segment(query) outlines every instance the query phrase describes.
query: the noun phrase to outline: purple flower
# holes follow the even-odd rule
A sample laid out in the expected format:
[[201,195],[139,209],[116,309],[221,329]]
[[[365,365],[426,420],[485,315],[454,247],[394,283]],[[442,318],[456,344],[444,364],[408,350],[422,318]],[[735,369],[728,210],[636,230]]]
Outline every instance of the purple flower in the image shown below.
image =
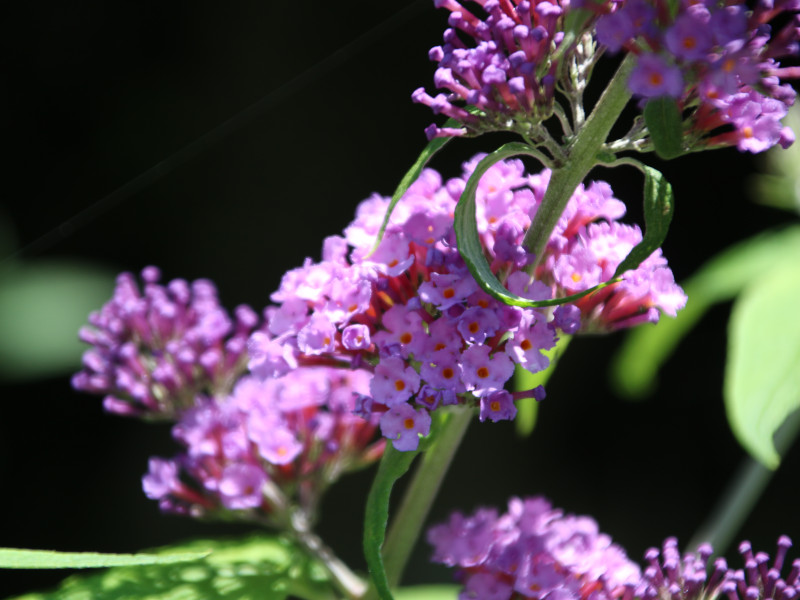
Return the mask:
[[371,344],[371,340],[368,326],[360,324],[355,324],[345,327],[342,331],[342,343],[345,348],[349,350],[364,350],[369,348]]
[[465,583],[464,598],[471,591],[485,590],[486,597],[509,600],[514,597],[561,600],[588,598],[596,600],[612,600],[620,598],[627,592],[631,597],[640,577],[639,567],[626,558],[624,551],[598,531],[596,523],[588,517],[565,516],[542,498],[520,499],[512,497],[506,514],[498,516],[495,510],[480,509],[472,516],[466,517],[456,511],[446,524],[434,526],[428,532],[427,538],[434,548],[433,561],[458,568],[457,577]]
[[488,419],[494,422],[502,420],[513,420],[516,415],[517,411],[512,395],[505,390],[496,390],[481,397],[480,402],[480,420],[484,421]]
[[636,65],[630,75],[629,84],[631,91],[635,94],[645,98],[652,98],[667,96],[678,98],[682,95],[684,83],[680,69],[667,63],[664,59],[659,56],[651,54],[640,55]]
[[695,10],[683,14],[676,19],[674,23],[665,33],[665,39],[668,49],[677,57],[686,60],[697,60],[706,56],[713,44],[711,30],[709,26],[709,14],[704,10]]
[[399,451],[412,451],[418,448],[420,437],[424,437],[429,433],[431,422],[430,414],[424,409],[416,410],[407,404],[403,403],[391,407],[380,419],[381,431],[386,438],[392,440],[393,446]]
[[178,479],[178,467],[175,461],[171,461],[158,458],[150,458],[148,463],[149,469],[148,474],[143,477],[142,481],[143,489],[148,498],[158,500],[174,492],[180,488],[180,483]]
[[459,317],[457,328],[466,342],[472,344],[482,344],[489,337],[493,336],[497,331],[500,325],[500,321],[497,316],[494,310],[483,308],[479,306],[469,308]]
[[419,388],[420,382],[419,376],[413,368],[405,366],[405,362],[399,357],[384,358],[375,369],[375,374],[370,384],[370,388],[373,398],[389,407],[404,403],[415,394]]
[[470,390],[480,396],[484,391],[502,389],[505,383],[511,376],[514,370],[513,363],[505,353],[496,353],[490,357],[490,347],[482,345],[472,345],[462,355],[462,365],[464,382]]
[[143,287],[141,291],[132,273],[120,274],[111,300],[89,317],[89,326],[81,330],[80,339],[93,347],[84,353],[83,370],[73,377],[72,384],[77,390],[106,395],[104,405],[108,411],[129,416],[145,416],[149,418],[173,418],[193,404],[196,394],[226,394],[231,383],[242,371],[247,338],[258,322],[258,317],[248,306],[237,307],[233,321],[219,304],[215,287],[209,280],[198,280],[190,284],[183,280],[173,280],[165,286],[159,284],[160,272],[153,266],[142,270]]
[[223,472],[218,487],[222,505],[231,510],[257,508],[262,504],[264,500],[261,489],[267,479],[266,474],[258,466],[245,464],[234,464],[226,467]]

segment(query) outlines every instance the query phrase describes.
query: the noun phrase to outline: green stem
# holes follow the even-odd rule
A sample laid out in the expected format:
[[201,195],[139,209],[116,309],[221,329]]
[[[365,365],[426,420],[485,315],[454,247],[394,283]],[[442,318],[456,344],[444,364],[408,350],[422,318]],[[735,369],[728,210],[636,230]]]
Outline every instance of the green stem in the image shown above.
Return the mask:
[[424,453],[405,492],[404,496],[388,531],[383,550],[385,568],[389,584],[393,587],[397,586],[434,500],[439,490],[446,473],[474,414],[473,410],[464,406],[454,406],[447,410],[447,420],[443,425],[432,445]]
[[556,224],[574,191],[597,162],[597,154],[605,142],[611,129],[631,97],[627,87],[628,78],[635,63],[635,57],[629,54],[623,61],[583,126],[566,149],[566,161],[552,173],[548,187],[535,219],[522,242],[526,249],[535,254],[538,263]]
[[[704,543],[710,543],[716,554],[724,553],[759,499],[775,472],[748,456],[741,465],[721,497],[719,502],[707,520],[699,529],[687,547],[691,552]],[[774,440],[777,452],[783,457],[800,431],[800,410],[788,417],[783,426],[776,432]]]

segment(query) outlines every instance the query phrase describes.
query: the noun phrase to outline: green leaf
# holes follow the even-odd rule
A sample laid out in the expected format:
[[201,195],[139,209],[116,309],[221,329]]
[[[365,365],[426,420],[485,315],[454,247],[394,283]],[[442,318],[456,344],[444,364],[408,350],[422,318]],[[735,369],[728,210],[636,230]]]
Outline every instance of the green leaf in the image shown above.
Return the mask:
[[165,554],[118,554],[83,552],[67,552],[6,548],[0,548],[0,568],[13,569],[61,569],[68,568],[75,569],[138,565],[165,564],[191,561],[206,557],[211,551],[195,553]]
[[[406,173],[401,180],[394,193],[385,214],[375,242],[372,249],[370,250],[370,254],[375,252],[383,238],[386,229],[389,223],[391,215],[396,205],[409,188],[419,176],[432,157],[447,143],[453,138],[450,137],[435,138],[428,143],[418,157],[412,166]],[[459,123],[452,119],[448,119],[444,127],[456,127]]]
[[481,160],[469,178],[455,209],[454,226],[459,251],[470,272],[482,289],[495,298],[508,305],[527,307],[536,307],[555,306],[574,301],[602,288],[615,283],[614,279],[574,295],[542,301],[532,301],[512,293],[504,287],[494,274],[485,255],[477,228],[476,209],[476,191],[481,178],[491,166],[508,157],[519,155],[537,156],[536,150],[525,144],[512,142],[502,146]]
[[797,317],[797,300],[800,296],[800,269],[796,260],[771,270],[750,284],[734,304],[728,328],[729,347],[725,375],[724,393],[727,415],[734,434],[751,455],[769,468],[776,468],[781,460],[773,442],[773,435],[790,413],[800,408],[800,321]]
[[58,589],[50,592],[27,594],[14,600],[255,600],[283,600],[291,597],[309,600],[336,600],[326,572],[291,543],[281,538],[264,536],[235,540],[201,540],[158,550],[159,555],[197,554],[202,556],[210,547],[213,551],[211,555],[191,563],[117,567],[93,576],[74,576],[65,580]]
[[618,392],[630,398],[641,398],[657,386],[657,373],[684,337],[714,304],[730,300],[752,281],[768,271],[784,263],[796,264],[796,257],[800,255],[800,226],[764,233],[739,243],[723,251],[704,265],[682,285],[689,299],[687,305],[675,319],[663,319],[655,326],[640,326],[629,332],[612,365],[612,378]]
[[405,587],[398,589],[395,593],[395,600],[457,600],[458,595],[462,588],[456,585],[429,585],[425,586],[417,586]]
[[645,175],[644,196],[644,209],[645,231],[642,241],[632,249],[628,256],[622,261],[616,270],[614,278],[621,276],[625,271],[637,268],[650,254],[661,246],[667,234],[674,212],[674,201],[672,187],[660,172],[648,166],[641,165]]
[[366,561],[376,589],[380,597],[384,600],[392,600],[392,595],[384,566],[381,550],[385,539],[391,491],[396,481],[406,473],[414,459],[420,451],[414,451],[404,452],[396,450],[391,444],[387,444],[376,475],[369,493],[366,507],[363,545]]
[[684,153],[683,144],[682,116],[676,100],[667,96],[663,96],[648,100],[643,111],[644,119],[646,124],[657,155],[661,158],[667,160],[678,157]]
[[[550,360],[547,368],[534,374],[517,364],[515,369],[513,386],[515,391],[529,390],[541,385],[545,385],[553,372],[557,363],[565,351],[572,337],[568,335],[562,335],[554,347],[542,353]],[[538,402],[533,398],[524,398],[516,402],[518,412],[514,421],[517,434],[521,437],[528,437],[534,429],[538,412]]]
[[96,266],[66,261],[38,261],[27,263],[16,263],[0,271],[0,353],[0,379],[21,380],[79,370],[81,354],[87,347],[78,341],[78,329],[85,324],[89,313],[99,308],[110,298],[114,285],[114,274]]

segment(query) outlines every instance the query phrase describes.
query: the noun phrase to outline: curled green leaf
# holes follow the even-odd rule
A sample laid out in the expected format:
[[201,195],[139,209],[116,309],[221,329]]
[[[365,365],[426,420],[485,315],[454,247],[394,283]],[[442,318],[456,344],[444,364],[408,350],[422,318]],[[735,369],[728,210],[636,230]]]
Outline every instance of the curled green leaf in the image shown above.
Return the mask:
[[671,185],[659,171],[648,166],[640,165],[645,175],[644,196],[644,209],[645,231],[642,241],[634,247],[628,255],[620,264],[616,270],[614,277],[620,277],[625,271],[637,268],[650,254],[661,246],[667,234],[674,212],[674,199]]
[[538,158],[538,152],[533,148],[523,143],[513,142],[504,145],[481,160],[469,178],[455,210],[454,225],[459,251],[471,273],[482,289],[495,298],[508,305],[524,307],[537,307],[556,306],[577,300],[618,281],[616,277],[577,294],[547,300],[535,301],[516,295],[507,290],[494,274],[485,255],[477,228],[476,209],[476,193],[479,181],[489,168],[501,160],[515,155],[526,155]]

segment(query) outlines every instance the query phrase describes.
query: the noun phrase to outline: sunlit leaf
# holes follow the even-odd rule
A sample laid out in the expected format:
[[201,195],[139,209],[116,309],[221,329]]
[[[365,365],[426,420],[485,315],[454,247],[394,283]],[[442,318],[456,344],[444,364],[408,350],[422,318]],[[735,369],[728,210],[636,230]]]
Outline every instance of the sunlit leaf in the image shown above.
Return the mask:
[[0,548],[0,568],[11,569],[60,569],[69,568],[74,569],[157,564],[168,564],[191,561],[203,558],[209,554],[210,550],[197,553],[160,554],[124,554],[81,552],[69,552],[8,548]]
[[800,253],[800,227],[792,227],[784,230],[765,233],[730,247],[703,265],[683,286],[689,299],[686,307],[680,311],[675,319],[662,318],[657,325],[641,325],[630,332],[614,360],[612,367],[612,376],[617,392],[631,398],[640,398],[654,389],[657,383],[657,373],[683,338],[715,303],[730,300],[752,281],[784,262],[795,264]]
[[27,263],[17,263],[0,270],[0,348],[0,378],[18,380],[80,369],[80,357],[86,346],[78,341],[78,329],[86,323],[89,312],[100,308],[110,297],[114,284],[114,275],[98,267],[74,262],[39,261]]
[[742,445],[758,460],[768,467],[776,468],[780,459],[773,442],[773,435],[789,414],[800,407],[800,321],[797,317],[797,301],[800,296],[800,265],[795,261],[770,270],[761,277],[753,280],[734,304],[729,324],[729,346],[726,366],[724,392],[727,414],[732,430]]
[[160,549],[157,554],[201,553],[213,548],[212,555],[190,563],[116,567],[95,575],[69,577],[56,591],[27,594],[14,600],[268,600],[283,600],[291,597],[309,600],[336,600],[326,572],[303,553],[287,541],[276,537],[254,537],[240,540],[202,540],[178,546]]
[[395,600],[457,600],[461,587],[456,585],[429,585],[427,586],[418,586],[404,587],[396,590],[394,596]]

